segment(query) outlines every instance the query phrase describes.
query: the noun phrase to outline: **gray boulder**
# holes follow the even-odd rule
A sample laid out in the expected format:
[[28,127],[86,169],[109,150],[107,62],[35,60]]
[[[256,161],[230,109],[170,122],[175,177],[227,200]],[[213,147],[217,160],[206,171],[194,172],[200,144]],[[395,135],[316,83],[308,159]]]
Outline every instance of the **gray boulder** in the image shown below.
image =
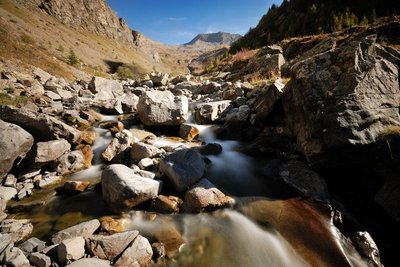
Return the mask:
[[42,251],[46,247],[46,243],[37,238],[33,237],[25,241],[17,247],[19,248],[23,251],[26,256],[30,255],[31,253],[38,252]]
[[113,212],[120,212],[124,210],[130,209],[138,205],[151,199],[156,198],[160,190],[160,182],[136,175],[134,170],[131,169],[124,165],[114,164],[105,169],[102,174],[102,180],[103,198]]
[[35,141],[47,141],[64,138],[69,142],[76,144],[80,142],[81,132],[74,128],[57,119],[47,115],[23,108],[18,108],[10,106],[0,106],[0,119],[8,122],[13,123],[18,125],[27,131],[35,137]]
[[206,179],[202,179],[199,183],[195,184],[192,188],[186,192],[184,196],[183,209],[187,212],[194,212],[211,211],[219,208],[226,207],[234,203],[234,201],[231,197],[227,196],[214,186],[210,181]]
[[231,105],[231,101],[227,100],[224,101],[220,101],[200,104],[195,107],[195,119],[197,123],[202,124],[209,124],[217,122],[221,120],[222,118],[228,111],[234,107]]
[[133,243],[126,249],[118,260],[115,264],[116,267],[131,266],[139,267],[144,266],[150,266],[153,253],[152,248],[148,240],[139,234],[135,239]]
[[38,252],[33,252],[29,257],[29,261],[31,264],[32,265],[36,267],[50,267],[51,265],[51,261],[50,257],[47,256],[43,254]]
[[58,232],[52,236],[52,240],[53,244],[58,244],[62,242],[64,240],[79,236],[82,237],[88,237],[92,236],[95,231],[100,227],[100,221],[96,219],[81,223],[77,225],[70,227]]
[[179,125],[186,121],[188,117],[188,101],[187,97],[183,96],[175,96],[169,91],[163,91],[151,90],[153,91],[148,91],[141,95],[139,99],[139,103],[137,107],[137,111],[140,119],[145,125],[152,126],[163,125],[168,126]]
[[24,158],[26,154],[30,151],[34,141],[32,136],[22,128],[14,124],[3,122],[5,121],[0,120],[0,184],[11,169],[13,165],[15,160],[19,157]]
[[130,152],[130,155],[133,160],[140,160],[144,158],[152,158],[160,156],[162,154],[162,150],[152,145],[143,143],[141,142],[137,142],[132,145]]
[[29,160],[32,167],[39,168],[50,162],[51,162],[57,159],[61,156],[66,152],[70,150],[71,146],[65,139],[58,139],[60,140],[55,140],[44,142],[38,142],[34,147],[31,152],[29,156]]
[[160,171],[164,173],[177,191],[179,192],[183,192],[202,178],[205,172],[206,165],[203,158],[200,153],[195,150],[191,149],[181,149],[162,158],[160,165]]
[[0,222],[0,233],[3,234],[9,234],[10,237],[13,242],[18,242],[24,239],[32,233],[33,229],[33,225],[27,220],[7,219]]
[[76,237],[62,241],[57,248],[57,253],[59,262],[66,264],[67,263],[77,260],[81,258],[85,255],[85,240],[84,238],[79,236],[80,237]]
[[30,265],[29,261],[22,251],[18,248],[17,247],[13,247],[5,250],[4,254],[4,258],[3,261],[4,265],[2,266],[22,267],[30,267]]
[[56,168],[57,173],[60,175],[67,175],[85,169],[86,164],[85,163],[85,156],[81,150],[76,150],[71,152],[70,152],[63,155],[55,162]]
[[110,262],[108,261],[95,258],[84,258],[67,265],[67,267],[111,267]]
[[93,256],[97,257],[101,259],[109,260],[113,260],[122,253],[137,236],[138,236],[139,232],[137,231],[128,231],[126,232],[118,233],[108,236],[99,235],[86,238],[86,247],[89,253]]

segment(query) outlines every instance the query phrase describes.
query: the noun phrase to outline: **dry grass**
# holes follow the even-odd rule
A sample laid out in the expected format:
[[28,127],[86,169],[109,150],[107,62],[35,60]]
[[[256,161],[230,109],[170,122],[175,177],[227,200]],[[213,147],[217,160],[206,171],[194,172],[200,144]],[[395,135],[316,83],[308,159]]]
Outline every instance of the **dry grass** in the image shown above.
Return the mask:
[[384,127],[380,134],[380,136],[382,139],[386,139],[394,137],[400,136],[400,126],[396,125],[389,125]]
[[0,105],[10,105],[19,107],[24,105],[27,104],[28,100],[28,97],[24,96],[12,96],[5,92],[0,92]]
[[250,50],[246,49],[242,49],[242,50],[234,55],[233,58],[234,61],[244,61],[249,59],[255,56],[259,50],[259,49]]

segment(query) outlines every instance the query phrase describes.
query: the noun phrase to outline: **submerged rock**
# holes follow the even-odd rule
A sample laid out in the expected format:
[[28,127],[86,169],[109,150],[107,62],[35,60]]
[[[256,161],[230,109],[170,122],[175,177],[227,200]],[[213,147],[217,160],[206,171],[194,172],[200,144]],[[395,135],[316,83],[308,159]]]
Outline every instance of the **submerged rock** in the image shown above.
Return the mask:
[[143,95],[140,96],[139,103],[137,109],[138,114],[140,119],[145,125],[152,126],[158,126],[162,125],[169,126],[179,125],[186,121],[188,117],[188,101],[187,97],[183,96],[175,96],[169,91],[159,91],[154,90],[150,91],[146,91]]
[[183,192],[191,186],[202,178],[205,172],[206,165],[203,158],[200,153],[193,149],[181,149],[162,158],[160,165],[160,171],[164,173],[177,191],[179,192]]
[[199,183],[195,184],[192,188],[185,193],[184,198],[183,207],[184,211],[189,212],[194,212],[211,211],[220,208],[228,206],[234,203],[234,199],[228,196],[227,196],[214,186],[210,181],[206,179],[202,179]]
[[5,121],[0,120],[0,184],[7,175],[11,169],[14,163],[17,158],[24,158],[26,154],[30,151],[34,141],[32,135],[30,134],[20,127],[14,124],[3,122]]
[[135,171],[124,165],[115,164],[107,167],[102,174],[102,184],[103,198],[111,210],[115,212],[120,212],[134,207],[151,199],[156,198],[161,188],[160,182],[152,179],[144,178],[135,174]]

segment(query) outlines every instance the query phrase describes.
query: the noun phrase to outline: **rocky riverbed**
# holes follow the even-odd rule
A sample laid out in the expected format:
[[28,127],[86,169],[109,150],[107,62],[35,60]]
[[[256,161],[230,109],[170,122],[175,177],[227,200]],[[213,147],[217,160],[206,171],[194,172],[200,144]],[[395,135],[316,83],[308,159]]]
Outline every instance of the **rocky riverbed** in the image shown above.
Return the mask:
[[[110,80],[99,77],[71,83],[38,69],[23,73],[7,69],[2,72],[2,83],[13,90],[8,95],[9,105],[0,105],[0,262],[6,266],[320,266],[382,266],[378,247],[384,247],[389,260],[393,243],[373,227],[365,226],[363,209],[354,216],[350,211],[359,204],[349,204],[346,190],[336,190],[344,184],[332,182],[332,174],[340,174],[337,168],[347,169],[360,154],[366,164],[375,159],[362,153],[372,151],[388,156],[387,151],[382,152],[382,144],[395,144],[397,136],[387,136],[380,142],[388,128],[400,126],[399,107],[398,51],[387,49],[376,43],[376,36],[367,36],[336,45],[316,46],[314,52],[305,59],[282,66],[280,61],[272,65],[272,70],[278,70],[278,78],[259,87],[246,82],[231,82],[218,78],[212,80],[188,75],[170,78],[167,74],[153,73],[141,80]],[[396,221],[398,209],[390,199],[382,197],[379,203]],[[287,49],[264,48],[281,59]],[[286,69],[292,79],[280,79],[279,74]],[[379,185],[359,183],[376,192]],[[391,165],[398,155],[393,147]],[[22,96],[29,99],[22,105],[18,101]],[[383,155],[375,167],[382,167]],[[379,238],[377,247],[371,234]],[[384,214],[380,207],[374,214]],[[349,182],[352,193],[354,182]],[[379,222],[379,218],[367,222]]]

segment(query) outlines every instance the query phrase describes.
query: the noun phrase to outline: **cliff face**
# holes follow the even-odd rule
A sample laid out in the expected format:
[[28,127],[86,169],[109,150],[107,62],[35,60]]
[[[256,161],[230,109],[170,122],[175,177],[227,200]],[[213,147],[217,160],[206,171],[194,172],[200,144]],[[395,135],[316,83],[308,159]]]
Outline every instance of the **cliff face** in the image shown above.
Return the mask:
[[242,37],[241,35],[222,32],[221,32],[216,33],[198,34],[193,40],[186,44],[187,45],[193,45],[202,42],[213,44],[226,45],[230,45],[237,40]]
[[131,30],[123,19],[119,19],[109,6],[104,0],[89,0],[91,1],[83,0],[33,0],[38,6],[40,8],[64,24],[76,29],[84,29],[95,34],[101,35],[122,43],[130,45],[133,45],[134,37]]

